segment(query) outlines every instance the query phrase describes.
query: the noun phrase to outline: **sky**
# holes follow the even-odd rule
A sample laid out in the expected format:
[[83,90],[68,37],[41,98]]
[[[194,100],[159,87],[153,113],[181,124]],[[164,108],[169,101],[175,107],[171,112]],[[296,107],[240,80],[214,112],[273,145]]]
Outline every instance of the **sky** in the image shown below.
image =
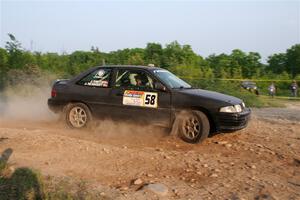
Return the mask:
[[95,1],[66,1],[53,1],[0,0],[0,47],[4,47],[9,38],[6,33],[12,33],[22,44],[25,49],[35,51],[47,52],[70,53],[76,50],[90,50],[92,45],[98,47],[100,51],[107,52],[125,48],[146,47],[147,42],[156,42],[165,45],[175,40],[182,44],[189,44],[197,54],[205,57],[211,54],[229,53],[234,49],[240,49],[247,52],[253,51],[258,52],[262,55],[263,61],[271,54],[285,52],[287,48],[300,42],[300,0],[240,0],[182,1],[161,0],[151,1],[114,1]]

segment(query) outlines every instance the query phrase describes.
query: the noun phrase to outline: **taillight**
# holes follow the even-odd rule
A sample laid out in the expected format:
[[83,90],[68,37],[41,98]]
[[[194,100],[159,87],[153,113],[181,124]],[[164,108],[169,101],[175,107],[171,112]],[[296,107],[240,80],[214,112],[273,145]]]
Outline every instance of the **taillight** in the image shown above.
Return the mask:
[[55,89],[53,87],[51,91],[51,96],[52,98],[57,96],[57,93]]

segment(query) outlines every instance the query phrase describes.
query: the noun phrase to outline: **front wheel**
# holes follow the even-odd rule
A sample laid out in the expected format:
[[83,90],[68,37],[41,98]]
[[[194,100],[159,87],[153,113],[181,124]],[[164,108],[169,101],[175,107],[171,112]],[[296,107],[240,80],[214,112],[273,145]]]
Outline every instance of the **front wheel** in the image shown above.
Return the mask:
[[179,121],[177,130],[178,132],[179,137],[183,140],[189,143],[197,143],[201,142],[208,137],[210,129],[210,126],[209,121],[207,117],[203,112],[199,111],[189,111],[179,116]]
[[90,123],[92,119],[90,110],[89,109],[85,104],[81,103],[69,103],[65,108],[65,118],[67,125],[71,128],[81,129],[82,128],[87,127]]

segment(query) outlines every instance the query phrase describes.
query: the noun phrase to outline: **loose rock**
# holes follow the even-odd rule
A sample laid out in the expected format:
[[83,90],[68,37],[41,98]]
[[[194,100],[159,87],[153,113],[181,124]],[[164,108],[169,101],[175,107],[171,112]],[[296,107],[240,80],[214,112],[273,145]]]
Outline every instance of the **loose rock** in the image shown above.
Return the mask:
[[129,188],[126,186],[124,186],[120,188],[120,191],[127,191]]
[[224,145],[228,143],[227,141],[218,141],[215,143],[219,144]]
[[168,189],[164,184],[158,183],[154,183],[156,184],[150,184],[143,187],[144,190],[152,191],[154,193],[158,195],[165,196],[168,194]]
[[143,183],[143,181],[139,178],[135,180],[134,180],[133,184],[135,185],[139,185]]

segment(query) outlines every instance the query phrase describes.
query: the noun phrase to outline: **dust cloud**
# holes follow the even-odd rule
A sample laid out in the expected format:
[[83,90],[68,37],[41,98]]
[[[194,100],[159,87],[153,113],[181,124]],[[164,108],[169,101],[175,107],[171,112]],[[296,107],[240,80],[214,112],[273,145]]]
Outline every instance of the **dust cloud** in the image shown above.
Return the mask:
[[48,109],[47,102],[48,97],[49,99],[51,87],[50,86],[20,85],[16,85],[18,86],[10,87],[6,88],[3,92],[0,93],[0,118],[7,120],[20,120],[37,121],[41,121],[52,120],[58,117]]
[[122,122],[118,121],[118,122],[110,120],[111,119],[107,119],[105,120],[97,121],[93,127],[92,129],[94,133],[99,134],[101,134],[102,139],[105,138],[110,138],[114,137],[131,140],[135,138],[136,139],[142,138],[146,141],[149,135],[149,139],[154,137],[160,138],[164,135],[168,134],[170,130],[161,127],[153,126],[149,125],[151,124],[143,124],[145,125],[136,124],[133,122]]
[[68,128],[66,124],[63,120],[59,120],[59,115],[50,111],[47,105],[47,100],[50,96],[51,90],[50,84],[40,85],[28,84],[24,84],[11,87],[7,87],[3,92],[0,92],[0,118],[1,124],[15,127],[19,127],[39,128],[48,130],[60,128],[59,134],[90,140],[100,140],[98,141],[115,139],[119,141],[141,142],[149,139],[153,141],[158,141],[152,139],[154,138],[161,139],[161,136],[168,135],[170,131],[159,127],[155,127],[147,124],[139,125],[133,122],[115,121],[110,119],[98,120],[94,120],[90,128],[77,130],[76,129]]

